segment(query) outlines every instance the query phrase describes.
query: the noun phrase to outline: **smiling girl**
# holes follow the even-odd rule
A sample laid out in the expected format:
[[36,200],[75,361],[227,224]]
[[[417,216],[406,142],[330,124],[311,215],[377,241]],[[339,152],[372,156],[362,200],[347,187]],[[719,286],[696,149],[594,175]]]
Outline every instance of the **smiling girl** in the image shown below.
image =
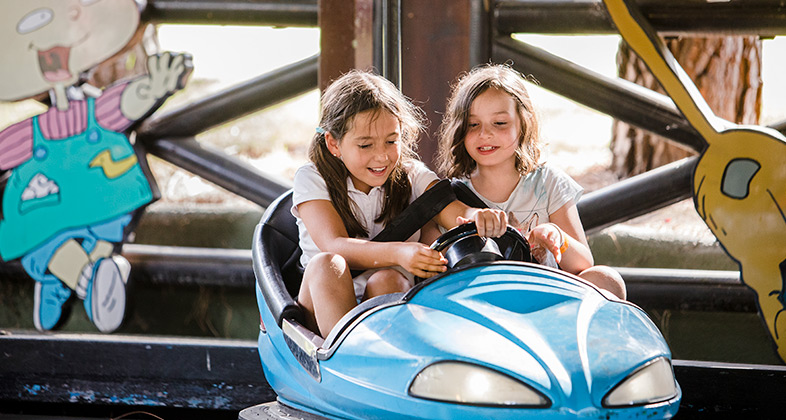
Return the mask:
[[508,214],[509,223],[520,230],[527,238],[536,256],[551,253],[561,269],[577,275],[599,287],[605,295],[622,299],[626,297],[625,285],[620,275],[609,267],[595,266],[576,206],[583,189],[565,173],[552,166],[540,162],[538,122],[522,76],[507,65],[485,65],[476,68],[460,79],[454,88],[440,131],[439,145],[440,169],[450,178],[458,178],[490,208],[501,210]]
[[[437,252],[418,242],[419,233],[405,242],[375,242],[369,241],[422,193],[438,181],[437,175],[416,159],[413,147],[422,127],[422,111],[409,102],[391,82],[369,72],[351,71],[333,82],[323,93],[321,122],[309,150],[310,163],[300,168],[294,178],[292,214],[297,218],[300,248],[304,251],[300,261],[306,269],[297,300],[307,313],[306,326],[326,336],[342,316],[363,300],[384,294],[405,291],[412,286],[413,275],[426,278],[446,270],[446,259]],[[472,209],[455,200],[435,217],[437,223],[446,228],[474,220],[481,235],[498,237],[504,233],[507,222],[505,212],[489,209]],[[366,270],[353,279],[352,269]]]

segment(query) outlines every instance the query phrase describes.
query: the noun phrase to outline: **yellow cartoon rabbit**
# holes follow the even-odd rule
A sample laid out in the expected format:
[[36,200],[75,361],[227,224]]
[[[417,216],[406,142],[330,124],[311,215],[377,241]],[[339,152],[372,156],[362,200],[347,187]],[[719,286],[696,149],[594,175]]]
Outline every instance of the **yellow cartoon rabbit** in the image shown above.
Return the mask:
[[755,291],[760,311],[782,360],[786,360],[786,306],[784,296],[784,284],[786,277],[786,137],[774,130],[757,126],[740,126],[719,118],[714,115],[693,83],[658,37],[648,22],[631,1],[617,0],[605,0],[606,7],[624,39],[647,65],[683,114],[708,144],[701,155],[693,177],[694,204],[699,214],[727,252],[740,266],[742,281]]

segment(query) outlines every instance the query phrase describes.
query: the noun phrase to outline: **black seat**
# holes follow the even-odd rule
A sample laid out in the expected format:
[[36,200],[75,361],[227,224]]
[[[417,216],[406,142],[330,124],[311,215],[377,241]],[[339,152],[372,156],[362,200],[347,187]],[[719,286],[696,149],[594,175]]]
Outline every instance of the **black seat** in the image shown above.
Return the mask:
[[256,278],[264,298],[274,318],[279,326],[284,318],[293,318],[302,324],[303,320],[303,310],[292,297],[297,296],[302,279],[303,269],[300,265],[299,260],[302,252],[299,246],[298,230],[295,218],[291,213],[292,199],[292,190],[282,195],[268,207],[255,230],[252,247],[253,266]]

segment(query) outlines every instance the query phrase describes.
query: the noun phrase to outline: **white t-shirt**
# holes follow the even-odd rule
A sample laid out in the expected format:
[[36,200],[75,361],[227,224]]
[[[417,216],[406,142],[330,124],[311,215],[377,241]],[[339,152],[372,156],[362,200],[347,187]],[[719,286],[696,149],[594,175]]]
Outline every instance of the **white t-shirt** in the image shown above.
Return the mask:
[[[293,184],[293,205],[291,211],[296,218],[299,234],[299,244],[303,252],[300,261],[304,268],[312,258],[320,252],[300,217],[297,209],[298,205],[311,200],[330,200],[326,184],[313,163],[308,163],[297,170]],[[352,180],[348,176],[347,185],[350,201],[354,203],[353,212],[356,218],[369,232],[369,236],[361,239],[373,238],[384,228],[383,224],[374,222],[381,214],[384,203],[384,191],[382,187],[374,187],[367,195],[355,188]],[[410,203],[424,193],[430,184],[439,179],[436,174],[419,161],[412,161],[404,164],[412,189]],[[356,295],[362,296],[365,286],[365,281],[360,284],[356,283]],[[418,241],[421,232],[417,232],[407,241]]]
[[525,234],[537,225],[549,222],[549,216],[568,203],[577,203],[583,192],[583,188],[574,180],[560,169],[544,164],[521,178],[513,191],[506,201],[501,203],[493,202],[476,191],[470,179],[459,179],[492,209],[500,209],[507,213],[510,225],[515,227]]

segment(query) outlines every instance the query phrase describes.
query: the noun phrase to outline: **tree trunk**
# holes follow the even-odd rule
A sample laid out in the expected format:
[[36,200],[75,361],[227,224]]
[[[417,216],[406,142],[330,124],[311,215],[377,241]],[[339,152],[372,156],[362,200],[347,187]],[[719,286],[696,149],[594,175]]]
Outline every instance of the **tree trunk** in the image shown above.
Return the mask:
[[[673,38],[665,40],[669,49],[694,82],[712,110],[719,117],[741,124],[758,124],[760,114],[762,86],[761,75],[761,40],[756,37],[713,37],[709,38]],[[691,149],[615,119],[610,147],[613,155],[612,169],[619,178],[626,178],[691,155],[696,154]],[[617,57],[619,76],[661,93],[665,93],[660,85],[644,64],[625,42],[621,41]]]

